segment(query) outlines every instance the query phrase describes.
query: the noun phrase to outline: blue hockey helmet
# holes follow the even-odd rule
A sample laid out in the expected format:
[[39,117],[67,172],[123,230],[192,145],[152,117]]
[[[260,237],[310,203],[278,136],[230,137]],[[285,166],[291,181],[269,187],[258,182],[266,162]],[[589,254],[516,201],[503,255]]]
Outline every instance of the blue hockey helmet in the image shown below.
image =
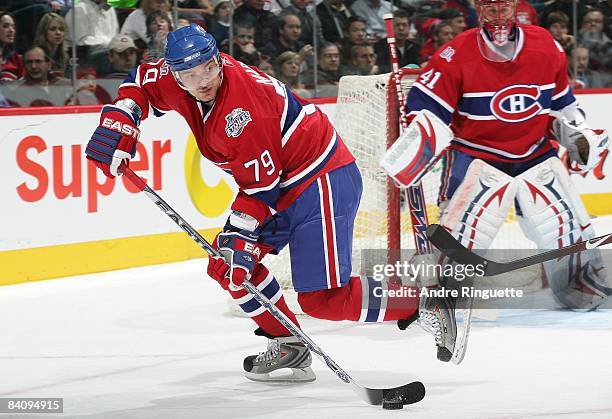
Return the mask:
[[214,58],[219,59],[219,52],[214,37],[197,24],[193,23],[169,33],[167,37],[167,44],[165,52],[165,58],[172,71],[175,72],[189,69],[209,61]]

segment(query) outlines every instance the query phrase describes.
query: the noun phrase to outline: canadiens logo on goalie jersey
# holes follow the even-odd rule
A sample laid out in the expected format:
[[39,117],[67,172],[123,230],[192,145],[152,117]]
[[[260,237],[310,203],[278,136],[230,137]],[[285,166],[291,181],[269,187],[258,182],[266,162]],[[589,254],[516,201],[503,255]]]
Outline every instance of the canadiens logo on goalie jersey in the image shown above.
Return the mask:
[[228,137],[232,137],[236,138],[241,134],[248,123],[252,120],[249,112],[244,110],[241,108],[234,108],[232,112],[225,116],[225,119],[227,123],[226,126],[225,131]]
[[505,122],[521,122],[529,119],[537,115],[543,108],[539,102],[542,93],[541,86],[535,85],[513,85],[500,90],[493,95],[490,106],[492,114],[498,119]]

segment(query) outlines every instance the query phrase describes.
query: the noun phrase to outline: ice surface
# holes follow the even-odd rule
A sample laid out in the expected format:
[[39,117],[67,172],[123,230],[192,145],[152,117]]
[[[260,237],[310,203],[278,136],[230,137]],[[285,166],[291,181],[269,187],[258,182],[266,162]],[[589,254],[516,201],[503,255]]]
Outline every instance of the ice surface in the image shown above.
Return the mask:
[[[396,412],[366,405],[355,396],[349,386],[339,381],[318,359],[312,360],[317,382],[299,385],[272,385],[250,382],[242,376],[242,358],[265,349],[265,340],[252,334],[254,327],[248,319],[232,317],[227,312],[224,291],[205,274],[205,259],[187,262],[0,287],[0,397],[64,397],[64,418],[343,418],[404,417],[419,418],[517,418],[521,417],[612,418],[612,311],[577,313],[566,311],[501,311],[495,322],[475,321],[465,361],[457,367],[436,361],[433,339],[415,326],[402,333],[393,324],[359,325],[348,322],[335,323],[302,318],[303,328],[335,361],[364,386],[394,386],[414,380],[424,381],[428,392],[424,401]],[[596,219],[599,235],[612,231],[612,219]]]

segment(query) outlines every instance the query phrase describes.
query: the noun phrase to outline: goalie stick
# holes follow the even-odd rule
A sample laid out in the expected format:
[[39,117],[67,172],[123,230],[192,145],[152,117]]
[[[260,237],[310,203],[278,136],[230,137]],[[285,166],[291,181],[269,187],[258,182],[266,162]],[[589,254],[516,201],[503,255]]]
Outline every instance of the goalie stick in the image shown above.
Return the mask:
[[[337,377],[345,383],[351,384],[354,391],[367,403],[371,405],[381,405],[385,401],[390,401],[404,405],[415,403],[423,399],[426,391],[422,382],[416,381],[401,386],[390,388],[369,388],[360,385],[299,328],[283,313],[258,289],[246,279],[242,286],[284,326],[335,373]],[[188,223],[162,198],[128,167],[124,171],[124,175],[141,191],[198,244],[207,252],[209,256],[222,257],[220,253]]]
[[[445,148],[425,167],[421,174],[414,179],[406,190],[406,200],[408,204],[416,250],[417,254],[431,253],[432,247],[426,235],[428,220],[422,180],[425,175],[434,164],[447,153]],[[400,70],[393,24],[393,14],[384,14],[384,19],[387,32],[387,39],[390,55],[392,71],[392,78],[395,85],[396,98],[399,107],[401,131],[407,129],[408,125],[405,109],[405,98],[401,86]],[[458,331],[453,352],[450,361],[456,365],[460,364],[465,357],[471,324],[473,299],[469,299],[465,307],[456,311],[460,311],[463,319],[462,327]],[[389,178],[390,188],[394,188]]]
[[427,235],[430,241],[441,251],[456,262],[461,264],[474,266],[479,265],[483,265],[483,276],[493,276],[513,271],[562,257],[571,254],[597,248],[612,243],[612,233],[585,241],[580,242],[557,249],[550,250],[536,255],[508,262],[496,262],[483,257],[466,248],[458,241],[443,227],[437,224],[433,224],[427,227]]

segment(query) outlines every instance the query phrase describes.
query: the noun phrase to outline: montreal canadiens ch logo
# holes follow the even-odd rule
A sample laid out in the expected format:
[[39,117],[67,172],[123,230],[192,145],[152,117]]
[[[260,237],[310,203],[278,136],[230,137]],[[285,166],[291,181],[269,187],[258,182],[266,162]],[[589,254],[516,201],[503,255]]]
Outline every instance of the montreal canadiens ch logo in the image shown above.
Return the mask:
[[499,120],[512,123],[521,122],[529,119],[538,115],[543,108],[538,101],[541,93],[538,85],[514,85],[505,88],[495,93],[490,103],[490,107],[493,114]]
[[244,110],[241,108],[236,108],[230,113],[225,116],[226,124],[225,131],[228,137],[232,137],[236,138],[240,135],[247,124],[252,120],[249,112]]

